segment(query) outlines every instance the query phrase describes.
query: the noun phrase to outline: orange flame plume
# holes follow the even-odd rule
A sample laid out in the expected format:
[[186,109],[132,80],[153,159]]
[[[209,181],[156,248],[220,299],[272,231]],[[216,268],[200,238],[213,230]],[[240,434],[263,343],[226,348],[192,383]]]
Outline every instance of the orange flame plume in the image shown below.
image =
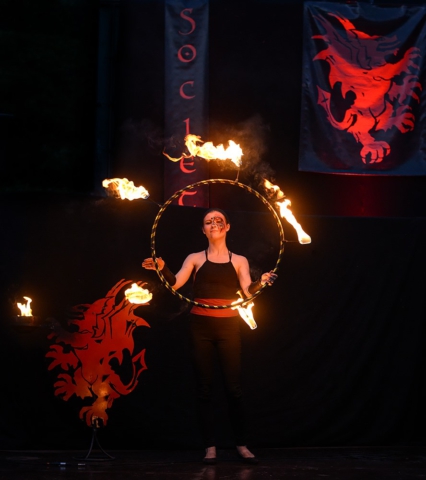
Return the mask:
[[242,150],[238,144],[231,140],[228,141],[229,145],[226,149],[223,145],[214,146],[212,142],[207,142],[201,145],[197,145],[202,142],[202,141],[200,136],[190,134],[185,137],[185,144],[189,151],[190,155],[183,154],[180,158],[174,158],[164,153],[164,155],[172,161],[178,161],[182,158],[187,158],[191,156],[197,156],[206,160],[231,160],[239,169],[242,164],[241,158],[243,154]]
[[23,298],[28,301],[27,302],[26,304],[22,304],[18,302],[17,305],[20,310],[21,314],[21,316],[25,316],[29,317],[32,316],[32,310],[30,306],[30,304],[32,301],[32,299],[28,297],[24,296]]
[[114,178],[112,179],[105,179],[102,183],[103,187],[107,189],[115,196],[122,199],[134,200],[135,199],[147,199],[149,196],[149,192],[142,186],[136,187],[132,181],[130,181],[126,178],[121,179],[119,178]]
[[236,305],[237,306],[231,308],[234,310],[237,309],[241,317],[248,325],[252,330],[257,328],[257,325],[254,319],[252,311],[254,304],[253,302],[248,303],[245,307],[239,306],[238,303],[240,303],[244,300],[240,299],[239,299],[232,303],[232,305]]
[[264,182],[265,188],[272,191],[276,197],[276,203],[280,210],[281,217],[285,218],[294,228],[296,231],[298,236],[298,240],[300,244],[311,244],[311,237],[303,231],[303,229],[294,216],[294,215],[289,208],[287,207],[291,205],[291,201],[288,199],[283,200],[285,201],[280,202],[277,200],[285,197],[285,196],[281,189],[277,185],[273,185],[272,183],[265,179]]
[[131,287],[124,292],[126,298],[130,303],[135,304],[145,304],[149,302],[152,298],[152,293],[148,290],[141,287],[146,284],[145,283],[140,286],[137,283],[133,283]]

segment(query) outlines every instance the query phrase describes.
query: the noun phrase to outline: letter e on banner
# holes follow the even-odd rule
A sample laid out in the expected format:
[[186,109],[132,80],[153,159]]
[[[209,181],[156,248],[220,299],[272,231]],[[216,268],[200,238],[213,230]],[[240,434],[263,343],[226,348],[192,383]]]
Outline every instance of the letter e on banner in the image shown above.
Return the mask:
[[[185,160],[187,160],[184,156],[180,161],[180,168],[183,173],[189,174],[195,172],[196,170],[195,168],[190,170],[185,166],[194,166],[194,161],[185,163]],[[190,158],[193,159],[192,155]]]
[[[187,192],[183,192],[179,198],[178,203],[179,206],[185,206],[184,201],[184,197],[187,196],[192,196],[197,194],[197,193],[196,189],[195,191]],[[195,204],[191,206],[198,206]]]

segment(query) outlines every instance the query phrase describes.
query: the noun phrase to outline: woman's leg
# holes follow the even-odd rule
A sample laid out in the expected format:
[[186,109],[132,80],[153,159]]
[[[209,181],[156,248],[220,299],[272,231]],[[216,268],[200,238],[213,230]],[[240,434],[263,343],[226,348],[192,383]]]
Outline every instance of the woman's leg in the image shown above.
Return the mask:
[[214,429],[214,422],[212,404],[212,388],[214,377],[214,362],[215,348],[214,343],[209,326],[211,319],[197,315],[191,315],[190,326],[192,353],[195,374],[198,415],[203,442],[206,449],[215,446]]
[[236,445],[246,445],[246,432],[243,399],[241,384],[241,346],[240,323],[239,317],[231,317],[229,318],[220,319],[221,327],[221,334],[217,342],[218,353],[227,395],[230,420],[235,437]]

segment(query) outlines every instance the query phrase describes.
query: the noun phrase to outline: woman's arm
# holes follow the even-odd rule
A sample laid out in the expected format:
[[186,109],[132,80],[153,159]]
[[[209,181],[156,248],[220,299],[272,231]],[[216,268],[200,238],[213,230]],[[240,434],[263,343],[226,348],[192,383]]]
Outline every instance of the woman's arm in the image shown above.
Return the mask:
[[243,256],[238,256],[237,270],[237,274],[241,288],[247,297],[251,296],[248,290],[251,283],[251,280],[249,268],[249,264],[247,258]]
[[[161,257],[157,257],[157,263],[160,270],[163,274],[168,283],[176,290],[182,286],[187,282],[190,277],[195,265],[195,261],[194,258],[196,254],[190,254],[185,260],[179,272],[175,275],[170,271],[164,261]],[[145,258],[142,263],[142,267],[149,270],[155,270],[154,262],[152,258]]]
[[176,275],[176,282],[173,288],[178,289],[184,285],[189,279],[196,265],[195,260],[196,254],[190,254],[183,263],[181,268]]
[[255,293],[265,284],[271,285],[276,280],[277,276],[273,271],[263,273],[261,277],[256,281],[252,283],[249,268],[249,264],[246,258],[242,256],[238,256],[238,263],[237,274],[239,279],[240,285],[246,297],[250,297]]
[[256,281],[251,283],[248,289],[249,294],[252,295],[262,288],[262,286],[266,284],[270,286],[271,286],[276,279],[277,278],[277,274],[276,274],[272,271],[264,273],[263,273],[261,277],[257,280]]

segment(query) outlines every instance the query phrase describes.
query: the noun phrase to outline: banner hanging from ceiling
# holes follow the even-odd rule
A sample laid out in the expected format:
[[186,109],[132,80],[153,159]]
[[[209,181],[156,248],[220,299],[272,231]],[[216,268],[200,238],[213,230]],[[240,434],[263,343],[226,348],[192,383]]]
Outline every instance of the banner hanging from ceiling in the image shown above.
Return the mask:
[[304,6],[302,102],[299,171],[366,175],[426,175],[426,93],[422,87],[425,83],[426,39],[426,8],[422,6],[382,7],[360,2],[345,4],[326,2],[306,2]]
[[[166,0],[165,7],[165,118],[166,152],[170,158],[164,157],[164,192],[165,200],[188,185],[208,178],[208,165],[205,160],[195,157],[181,156],[184,152],[188,153],[184,141],[186,135],[193,134],[205,139],[207,127],[207,96],[206,89],[207,69],[209,0],[188,0],[184,1]],[[208,187],[206,186],[183,192],[176,202],[180,205],[187,206],[208,207]]]

